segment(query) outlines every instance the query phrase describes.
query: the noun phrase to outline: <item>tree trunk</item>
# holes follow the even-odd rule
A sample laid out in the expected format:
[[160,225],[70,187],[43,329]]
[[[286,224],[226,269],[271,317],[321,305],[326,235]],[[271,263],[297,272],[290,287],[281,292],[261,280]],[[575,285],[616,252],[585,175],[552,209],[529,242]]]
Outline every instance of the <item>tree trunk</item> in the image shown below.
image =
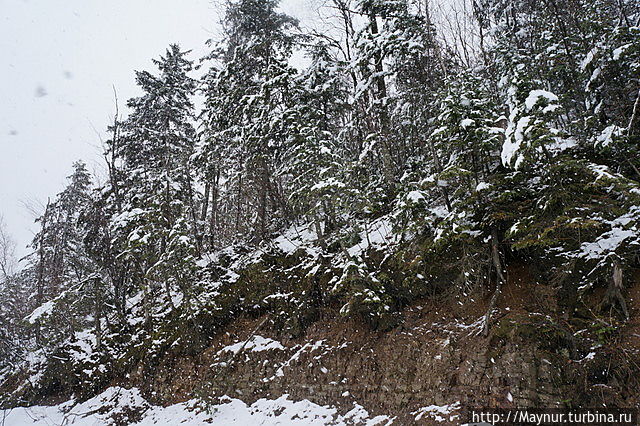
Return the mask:
[[492,228],[491,243],[491,252],[492,262],[496,272],[496,289],[490,301],[489,306],[484,318],[483,335],[487,336],[489,332],[489,327],[491,315],[495,307],[503,286],[506,282],[506,280],[498,246],[498,232],[496,227]]
[[619,261],[615,261],[613,267],[612,276],[605,296],[601,304],[601,308],[608,306],[614,307],[617,302],[620,307],[624,316],[625,320],[629,320],[629,313],[623,294],[624,289],[623,280],[623,272],[622,267]]
[[[374,54],[374,64],[376,75],[375,79],[376,83],[376,93],[374,97],[374,101],[377,105],[380,123],[379,133],[381,138],[381,148],[383,172],[386,182],[389,183],[394,183],[394,166],[391,152],[390,139],[388,136],[388,115],[386,109],[385,100],[387,96],[387,88],[383,73],[384,71],[382,54],[377,50]],[[375,35],[379,33],[377,18],[374,11],[370,11],[369,17],[371,33]]]
[[213,183],[213,189],[211,195],[211,211],[209,233],[209,240],[210,248],[216,248],[216,236],[218,225],[218,198],[219,190],[220,170],[216,169],[215,179]]
[[94,283],[94,291],[95,295],[94,306],[94,313],[95,319],[94,319],[96,339],[96,348],[98,351],[101,347],[102,341],[101,342],[102,334],[101,322],[102,316],[102,301],[101,292],[99,286],[99,278],[95,278]]
[[326,250],[326,244],[320,220],[317,214],[313,215],[314,220],[314,224],[318,243],[323,250]]
[[200,215],[200,220],[203,224],[204,223],[206,219],[208,211],[210,192],[211,188],[211,184],[209,180],[205,181],[205,186],[203,199],[203,203]]

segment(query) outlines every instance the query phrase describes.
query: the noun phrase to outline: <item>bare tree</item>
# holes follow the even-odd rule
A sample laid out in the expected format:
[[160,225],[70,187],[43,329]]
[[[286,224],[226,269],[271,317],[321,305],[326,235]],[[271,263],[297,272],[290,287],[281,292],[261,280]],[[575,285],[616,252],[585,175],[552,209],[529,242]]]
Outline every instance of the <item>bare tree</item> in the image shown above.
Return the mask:
[[485,47],[487,35],[480,24],[478,14],[473,12],[477,7],[477,3],[472,0],[435,0],[426,2],[422,8],[427,14],[428,20],[436,26],[441,44],[446,47],[447,51],[453,54],[458,62],[466,67],[472,67],[484,61],[486,66],[487,60]]
[[8,234],[5,223],[2,216],[0,216],[0,277],[3,281],[15,273],[15,243]]

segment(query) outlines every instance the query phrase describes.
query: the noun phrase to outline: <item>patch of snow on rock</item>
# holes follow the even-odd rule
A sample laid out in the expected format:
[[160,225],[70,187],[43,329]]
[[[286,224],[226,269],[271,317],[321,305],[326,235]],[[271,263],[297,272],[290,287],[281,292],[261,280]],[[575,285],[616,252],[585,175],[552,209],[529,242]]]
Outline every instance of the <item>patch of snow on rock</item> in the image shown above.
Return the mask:
[[279,342],[275,340],[257,335],[253,336],[245,345],[245,341],[238,342],[232,345],[227,346],[220,350],[219,353],[224,352],[230,352],[237,353],[243,349],[248,351],[255,352],[260,352],[270,350],[285,350],[286,348]]

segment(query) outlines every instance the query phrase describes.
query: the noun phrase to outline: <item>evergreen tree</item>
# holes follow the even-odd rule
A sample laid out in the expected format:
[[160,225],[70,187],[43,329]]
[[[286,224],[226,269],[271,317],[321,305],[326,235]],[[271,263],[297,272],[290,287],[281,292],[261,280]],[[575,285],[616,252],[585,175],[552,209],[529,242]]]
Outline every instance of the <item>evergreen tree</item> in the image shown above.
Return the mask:
[[[401,126],[409,121],[401,115],[411,114],[418,124],[424,111],[424,103],[442,82],[444,65],[434,31],[427,17],[414,10],[408,0],[364,0],[357,3],[360,12],[368,21],[356,35],[356,53],[352,65],[359,75],[359,83],[356,89],[355,97],[360,107],[360,126],[365,130],[361,158],[369,158],[375,168],[380,167],[387,183],[394,183],[402,165],[415,150],[422,141],[415,137],[415,133],[409,134]],[[394,135],[403,130],[407,138],[396,139]],[[411,105],[422,105],[419,113]]]
[[[295,20],[276,11],[277,1],[240,0],[228,4],[224,22],[225,34],[224,45],[213,52],[208,58],[218,60],[219,66],[210,71],[206,80],[206,105],[204,115],[203,141],[198,152],[201,165],[200,174],[216,198],[215,209],[221,210],[220,201],[226,203],[234,239],[250,237],[253,242],[261,241],[288,219],[288,208],[282,185],[276,174],[281,164],[289,124],[284,114],[291,103],[290,91],[295,71],[288,64],[295,38],[291,31],[297,24]],[[212,211],[211,216],[220,217],[219,211]],[[220,179],[225,180],[224,188],[219,187]],[[214,235],[218,232],[210,229],[209,234]],[[224,171],[224,176],[220,178],[220,169]],[[217,219],[208,222],[215,225]]]
[[[83,248],[84,237],[80,218],[91,202],[90,189],[91,179],[84,163],[76,161],[73,174],[69,176],[69,185],[52,201],[48,202],[44,212],[37,220],[41,225],[41,229],[35,236],[32,243],[33,252],[29,257],[28,274],[32,280],[31,284],[32,297],[30,308],[34,313],[30,322],[37,323],[37,337],[40,342],[44,338],[54,342],[60,340],[76,329],[75,322],[77,317],[71,313],[72,307],[64,298],[82,283],[92,271],[93,265],[91,261],[86,255]],[[46,316],[57,303],[56,319]]]
[[311,64],[294,82],[295,93],[292,106],[286,113],[286,119],[289,123],[289,134],[284,155],[284,164],[280,172],[286,179],[289,201],[295,214],[314,223],[314,229],[321,245],[324,244],[324,235],[326,231],[336,228],[339,222],[337,211],[345,209],[351,199],[346,183],[349,178],[344,168],[349,164],[349,155],[345,145],[345,135],[341,128],[344,122],[344,114],[349,107],[345,101],[348,93],[345,64],[332,57],[328,48],[323,42],[311,47]]
[[150,321],[152,300],[162,286],[165,291],[165,299],[169,306],[174,307],[174,291],[179,290],[184,297],[188,296],[190,272],[197,252],[200,238],[196,213],[196,197],[190,172],[190,158],[193,153],[195,139],[193,103],[191,99],[197,83],[189,75],[192,65],[178,45],[171,45],[160,59],[154,60],[159,72],[157,76],[146,71],[136,72],[136,80],[143,92],[142,96],[129,100],[128,105],[132,111],[128,118],[122,123],[118,156],[121,160],[122,175],[126,177],[122,190],[125,194],[122,210],[112,221],[114,239],[118,241],[132,266],[129,272],[133,274],[134,282],[144,291],[147,310],[147,321]]

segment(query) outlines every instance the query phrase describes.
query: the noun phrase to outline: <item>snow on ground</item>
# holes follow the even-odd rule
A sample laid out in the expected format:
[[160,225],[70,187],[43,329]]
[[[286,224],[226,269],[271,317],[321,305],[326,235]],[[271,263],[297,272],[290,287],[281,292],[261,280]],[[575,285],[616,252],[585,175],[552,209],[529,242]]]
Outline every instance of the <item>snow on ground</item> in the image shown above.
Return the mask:
[[369,425],[389,425],[394,420],[386,416],[371,417],[364,408],[354,403],[354,408],[342,416],[335,407],[317,405],[307,400],[293,401],[286,394],[274,400],[261,399],[250,405],[238,399],[227,397],[220,398],[219,403],[206,408],[199,401],[193,400],[165,407],[153,406],[146,401],[135,388],[129,390],[118,387],[111,387],[101,394],[83,403],[75,404],[71,401],[57,406],[41,406],[17,408],[0,412],[0,421],[7,425],[42,426],[58,425],[93,426],[114,424],[114,417],[125,416],[131,412],[139,414],[141,418],[135,425],[141,426],[162,425],[209,425],[214,424],[218,426],[259,424],[267,426],[308,425],[325,425],[340,426],[350,424]]
[[416,421],[420,420],[424,417],[430,418],[438,422],[442,422],[447,421],[452,422],[458,419],[460,415],[453,414],[461,408],[460,401],[452,404],[440,406],[434,405],[426,406],[419,409],[412,413],[415,417]]
[[111,387],[101,394],[82,403],[75,404],[72,400],[56,406],[43,406],[23,407],[0,411],[0,420],[4,419],[4,425],[65,425],[69,424],[81,426],[94,426],[111,424],[110,418],[124,413],[128,410],[146,411],[152,407],[142,397],[136,388],[129,390],[119,387]]
[[323,346],[324,340],[319,340],[315,342],[309,342],[304,345],[298,349],[294,355],[288,360],[280,365],[276,371],[275,375],[269,378],[262,378],[263,382],[267,382],[279,377],[285,376],[284,375],[285,368],[288,368],[291,364],[299,359],[302,354],[308,351],[311,352],[322,348]]
[[317,236],[310,223],[299,226],[293,226],[287,230],[273,241],[274,245],[285,254],[290,255],[299,249],[305,249],[310,256],[315,257],[317,249],[314,248],[314,244],[317,240]]
[[388,217],[384,217],[371,222],[366,229],[360,233],[360,242],[347,250],[350,256],[355,257],[360,256],[370,248],[380,249],[386,246],[397,242],[399,236],[393,233],[393,225]]

